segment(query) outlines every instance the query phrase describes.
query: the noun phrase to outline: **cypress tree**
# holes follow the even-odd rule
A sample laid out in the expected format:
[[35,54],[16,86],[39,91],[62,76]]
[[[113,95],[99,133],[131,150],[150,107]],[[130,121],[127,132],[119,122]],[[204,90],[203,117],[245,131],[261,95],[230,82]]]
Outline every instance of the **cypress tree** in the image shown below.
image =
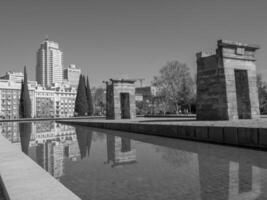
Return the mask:
[[87,98],[86,94],[85,79],[82,75],[80,75],[79,82],[77,90],[77,94],[75,102],[75,113],[79,114],[77,115],[80,116],[85,116],[87,114],[88,108]]
[[31,101],[28,88],[27,74],[26,69],[26,65],[24,68],[24,81],[22,81],[21,90],[20,103],[19,108],[19,112],[20,118],[31,118]]
[[88,110],[88,116],[92,116],[94,112],[93,103],[93,101],[91,91],[88,76],[87,78],[86,93],[87,94]]
[[23,98],[24,88],[24,82],[22,79],[21,86],[21,91],[19,103],[19,117],[22,118],[23,117],[24,109],[24,105],[23,107],[24,102],[23,104],[24,100]]

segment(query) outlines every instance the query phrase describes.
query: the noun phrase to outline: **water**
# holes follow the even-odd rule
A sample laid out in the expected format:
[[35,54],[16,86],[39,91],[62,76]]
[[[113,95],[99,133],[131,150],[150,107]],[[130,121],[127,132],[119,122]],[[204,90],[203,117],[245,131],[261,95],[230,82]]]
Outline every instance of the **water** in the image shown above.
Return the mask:
[[267,152],[202,143],[128,133],[106,130],[95,129],[77,126],[77,127],[63,125],[48,121],[22,124],[12,123],[2,123],[2,134],[10,140],[16,148],[20,148],[36,162],[67,187],[84,200],[91,199],[103,200],[146,199],[160,199],[221,200],[258,200],[267,198]]

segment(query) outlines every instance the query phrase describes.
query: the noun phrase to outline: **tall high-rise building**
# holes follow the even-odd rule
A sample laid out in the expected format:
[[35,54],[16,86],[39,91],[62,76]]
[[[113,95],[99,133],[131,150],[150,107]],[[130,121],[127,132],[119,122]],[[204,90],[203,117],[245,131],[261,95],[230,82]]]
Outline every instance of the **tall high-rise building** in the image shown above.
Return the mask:
[[71,87],[75,87],[76,88],[78,87],[79,79],[81,73],[81,69],[77,68],[76,65],[72,64],[67,67],[69,68],[64,69],[64,79],[68,80],[69,83]]
[[47,39],[41,43],[40,47],[37,52],[37,56],[36,75],[36,79],[38,83],[39,84],[40,84],[44,87],[50,87],[57,83],[60,84],[63,82],[63,53],[59,48],[59,44],[53,41],[50,41]]

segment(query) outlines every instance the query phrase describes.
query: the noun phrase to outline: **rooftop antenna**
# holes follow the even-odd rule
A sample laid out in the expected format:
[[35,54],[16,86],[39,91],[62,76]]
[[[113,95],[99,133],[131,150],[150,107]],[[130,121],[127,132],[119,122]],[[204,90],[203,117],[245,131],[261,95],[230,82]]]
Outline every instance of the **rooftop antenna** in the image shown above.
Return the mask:
[[48,41],[48,36],[49,35],[45,34],[45,40]]

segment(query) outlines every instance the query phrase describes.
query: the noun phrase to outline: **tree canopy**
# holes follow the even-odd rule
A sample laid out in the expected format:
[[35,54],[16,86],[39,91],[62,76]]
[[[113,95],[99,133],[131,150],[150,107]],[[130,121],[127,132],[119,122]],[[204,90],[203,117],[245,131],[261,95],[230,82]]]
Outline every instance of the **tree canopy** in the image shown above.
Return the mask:
[[28,88],[28,83],[27,76],[26,65],[24,68],[24,79],[21,84],[21,92],[19,104],[19,117],[22,118],[31,118],[31,111],[32,113],[31,105],[31,101]]
[[102,114],[104,113],[104,109],[106,104],[106,100],[105,89],[100,87],[99,88],[95,88],[94,99],[95,110],[95,114]]
[[267,84],[264,80],[263,82],[262,76],[261,74],[257,74],[257,84],[259,100],[259,105],[261,113],[266,112],[267,110]]
[[157,89],[157,98],[162,99],[162,103],[166,104],[166,102],[169,106],[173,105],[175,108],[176,112],[178,112],[179,106],[183,105],[190,104],[192,99],[193,99],[195,94],[194,87],[194,82],[191,76],[190,70],[188,66],[184,63],[182,63],[178,61],[171,61],[166,63],[166,65],[161,68],[159,72],[159,75],[154,77],[154,79],[152,83]]
[[84,116],[87,115],[88,109],[88,105],[86,92],[85,79],[83,75],[80,75],[78,87],[77,89],[77,93],[75,103],[75,111],[76,115],[80,116]]
[[92,116],[94,113],[93,100],[91,91],[88,77],[87,77],[86,92],[87,96],[88,108],[88,116]]

